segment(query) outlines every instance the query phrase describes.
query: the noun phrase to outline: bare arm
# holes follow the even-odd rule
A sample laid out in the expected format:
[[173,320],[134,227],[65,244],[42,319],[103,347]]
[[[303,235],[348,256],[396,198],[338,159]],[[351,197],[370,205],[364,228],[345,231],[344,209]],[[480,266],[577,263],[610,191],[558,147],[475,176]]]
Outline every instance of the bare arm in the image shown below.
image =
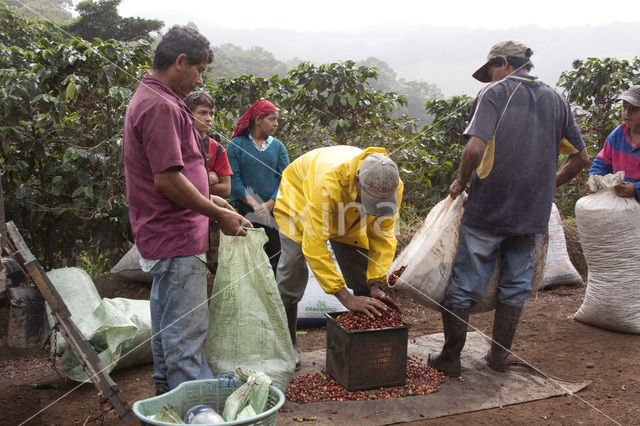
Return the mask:
[[469,140],[462,153],[460,166],[455,179],[450,188],[450,195],[454,200],[459,194],[463,192],[470,178],[473,171],[480,165],[487,143],[476,136],[472,136]]
[[154,175],[154,183],[167,198],[179,206],[195,211],[217,221],[223,233],[230,235],[246,235],[243,225],[251,227],[251,225],[240,215],[233,211],[220,206],[201,194],[191,182],[177,168],[173,168]]
[[557,173],[556,178],[556,188],[568,182],[576,176],[583,168],[589,164],[589,158],[585,147],[582,150],[575,154],[569,156],[563,163]]
[[[210,190],[211,194],[216,195],[223,198],[228,198],[230,193],[230,176],[222,176],[220,177],[216,176],[216,183],[211,183],[211,177],[210,179]],[[210,178],[211,174],[215,174],[215,172],[209,172]]]

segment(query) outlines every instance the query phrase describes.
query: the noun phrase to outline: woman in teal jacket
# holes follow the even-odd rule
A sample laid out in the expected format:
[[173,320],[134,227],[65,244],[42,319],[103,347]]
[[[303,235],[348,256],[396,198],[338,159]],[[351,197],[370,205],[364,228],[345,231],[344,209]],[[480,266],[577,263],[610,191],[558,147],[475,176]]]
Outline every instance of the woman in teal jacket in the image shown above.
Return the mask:
[[261,99],[253,104],[238,121],[231,141],[227,148],[228,159],[232,169],[230,200],[233,206],[256,227],[263,227],[269,239],[264,247],[275,275],[280,251],[280,239],[277,225],[272,214],[283,170],[290,163],[285,144],[273,137],[278,125],[278,110],[269,100]]

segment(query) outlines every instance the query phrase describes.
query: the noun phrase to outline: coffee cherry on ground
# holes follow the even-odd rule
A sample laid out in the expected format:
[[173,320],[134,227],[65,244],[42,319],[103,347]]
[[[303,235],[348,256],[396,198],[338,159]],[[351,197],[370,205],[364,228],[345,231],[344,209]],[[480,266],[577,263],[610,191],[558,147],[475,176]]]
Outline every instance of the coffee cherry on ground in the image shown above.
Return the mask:
[[408,266],[404,265],[392,273],[389,278],[388,281],[389,286],[392,286],[396,284],[399,278],[407,267]]
[[337,316],[336,321],[347,330],[364,330],[378,328],[400,327],[404,325],[402,321],[403,317],[402,313],[396,309],[389,307],[382,314],[382,316],[374,316],[374,318],[370,318],[364,313],[350,311]]
[[294,378],[290,383],[286,391],[286,397],[293,402],[300,403],[336,401],[355,401],[398,398],[407,396],[431,394],[439,391],[444,377],[440,372],[425,364],[411,358],[407,362],[406,385],[365,391],[357,391],[349,392],[330,376],[326,369]]

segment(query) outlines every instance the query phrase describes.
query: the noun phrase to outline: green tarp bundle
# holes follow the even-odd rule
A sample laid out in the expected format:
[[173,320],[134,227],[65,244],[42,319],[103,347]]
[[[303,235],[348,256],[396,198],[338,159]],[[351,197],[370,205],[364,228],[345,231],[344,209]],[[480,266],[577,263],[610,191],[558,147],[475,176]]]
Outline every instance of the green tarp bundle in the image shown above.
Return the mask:
[[[152,357],[150,340],[151,328],[149,301],[120,298],[101,299],[93,282],[85,272],[78,268],[62,268],[51,271],[47,274],[71,313],[71,318],[96,351],[100,360],[102,368],[108,373],[115,369],[151,363]],[[86,382],[90,380],[82,368],[75,355],[59,332],[52,339],[52,352],[61,357],[59,368],[64,376],[75,381]],[[50,325],[54,320],[49,311]]]

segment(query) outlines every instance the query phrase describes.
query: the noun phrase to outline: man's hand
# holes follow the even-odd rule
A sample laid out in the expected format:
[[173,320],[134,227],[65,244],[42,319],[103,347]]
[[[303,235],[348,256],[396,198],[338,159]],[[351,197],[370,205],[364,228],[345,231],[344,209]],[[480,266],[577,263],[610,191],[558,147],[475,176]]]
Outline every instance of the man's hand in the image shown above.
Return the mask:
[[264,202],[263,203],[257,204],[254,208],[254,213],[257,219],[259,220],[261,224],[268,224],[270,221],[270,211]]
[[266,202],[258,204],[254,207],[254,212],[256,216],[261,222],[263,224],[269,224],[271,219],[270,218],[271,211],[272,211],[275,204],[275,200],[269,198]]
[[220,197],[215,195],[210,195],[210,200],[215,204],[220,207],[230,210],[235,212],[235,210],[227,201]]
[[242,227],[252,227],[249,221],[234,211],[232,207],[222,198],[215,196],[206,197],[202,195],[190,181],[177,168],[173,168],[154,175],[154,183],[167,198],[179,206],[195,211],[208,217],[216,221],[224,234],[229,235],[246,235],[246,230]]
[[590,163],[590,160],[585,147],[582,150],[567,157],[558,170],[556,176],[556,188],[568,182],[580,173],[580,171]]
[[449,194],[452,199],[454,199],[464,191],[466,184],[461,182],[460,180],[456,179],[450,186],[450,190]]
[[621,197],[628,198],[635,197],[636,193],[635,186],[630,182],[626,182],[618,184],[614,188],[615,194]]
[[450,186],[450,190],[449,194],[453,200],[454,199],[463,192],[474,170],[480,165],[487,143],[483,140],[476,136],[471,136],[464,149],[462,154],[459,168],[454,181]]
[[221,208],[219,213],[216,218],[216,220],[221,230],[225,235],[238,236],[246,236],[246,232],[245,228],[252,228],[251,223],[242,216],[234,211],[223,208]]
[[356,296],[350,293],[346,288],[341,288],[335,295],[344,306],[351,311],[356,312],[361,312],[365,314],[370,318],[374,318],[374,316],[381,316],[383,312],[389,308],[385,303],[375,298],[363,296]]
[[371,285],[370,290],[369,297],[377,299],[394,308],[400,312],[400,309],[396,302],[381,289],[375,285]]

